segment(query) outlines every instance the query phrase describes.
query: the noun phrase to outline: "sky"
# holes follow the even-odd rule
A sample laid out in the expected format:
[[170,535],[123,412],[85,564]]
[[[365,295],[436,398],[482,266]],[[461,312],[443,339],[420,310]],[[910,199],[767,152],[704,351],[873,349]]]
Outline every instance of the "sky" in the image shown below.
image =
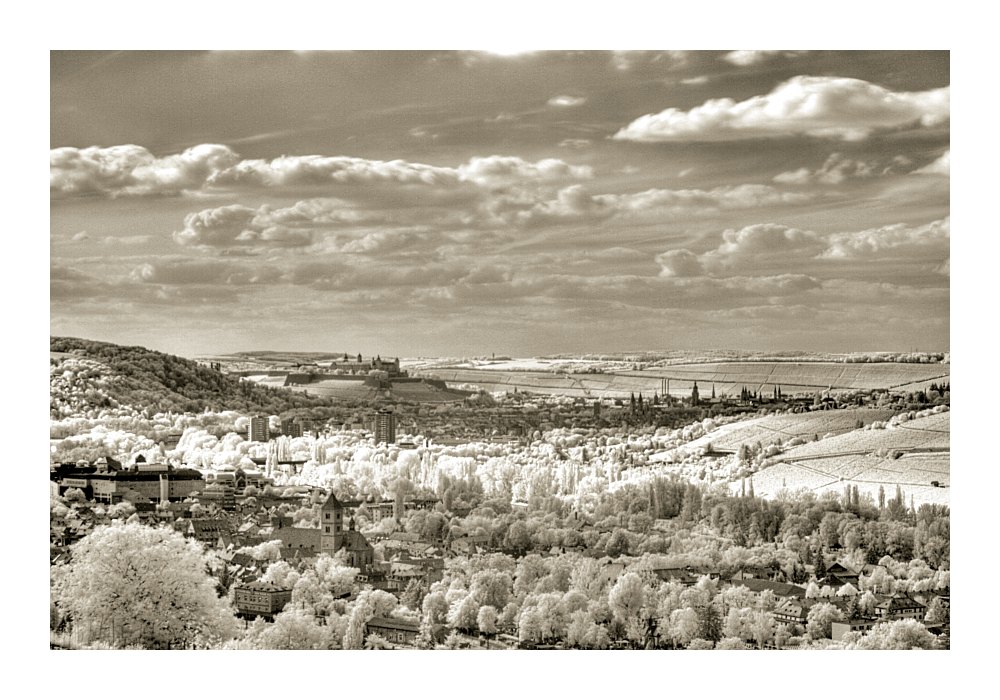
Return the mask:
[[50,56],[50,333],[149,347],[182,355],[273,349],[412,356],[528,355],[709,348],[818,351],[949,350],[950,252],[950,64],[948,51],[735,51],[355,52],[52,52]]

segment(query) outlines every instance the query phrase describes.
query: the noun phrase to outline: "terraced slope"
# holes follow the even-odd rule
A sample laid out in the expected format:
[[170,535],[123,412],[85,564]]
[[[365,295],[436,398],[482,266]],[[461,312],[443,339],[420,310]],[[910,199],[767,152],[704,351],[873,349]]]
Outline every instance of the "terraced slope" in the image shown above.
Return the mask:
[[[773,498],[782,488],[793,489],[806,488],[821,493],[827,491],[843,492],[845,485],[857,485],[860,493],[866,493],[877,499],[880,486],[888,498],[893,496],[898,484],[908,500],[912,496],[915,506],[924,503],[950,504],[950,412],[945,412],[916,419],[887,429],[857,430],[792,448],[781,456],[781,461],[754,474],[753,481],[756,495]],[[931,481],[936,481],[943,486],[934,487]]]

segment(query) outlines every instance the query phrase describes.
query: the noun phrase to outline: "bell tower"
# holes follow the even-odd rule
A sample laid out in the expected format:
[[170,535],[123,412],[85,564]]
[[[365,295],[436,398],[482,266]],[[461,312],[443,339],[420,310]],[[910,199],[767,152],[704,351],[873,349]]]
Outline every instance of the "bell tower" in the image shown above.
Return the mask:
[[344,507],[337,499],[332,491],[324,503],[321,510],[321,551],[331,555],[343,546],[344,540]]

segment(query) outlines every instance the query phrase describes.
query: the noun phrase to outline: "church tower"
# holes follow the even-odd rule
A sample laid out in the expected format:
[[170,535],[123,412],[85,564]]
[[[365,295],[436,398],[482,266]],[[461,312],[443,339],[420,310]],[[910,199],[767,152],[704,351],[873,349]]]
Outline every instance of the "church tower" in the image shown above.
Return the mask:
[[332,490],[330,495],[324,503],[321,510],[321,551],[331,555],[344,545],[344,507],[337,499]]
[[699,392],[697,382],[694,382],[692,391],[691,396],[691,406],[699,406]]

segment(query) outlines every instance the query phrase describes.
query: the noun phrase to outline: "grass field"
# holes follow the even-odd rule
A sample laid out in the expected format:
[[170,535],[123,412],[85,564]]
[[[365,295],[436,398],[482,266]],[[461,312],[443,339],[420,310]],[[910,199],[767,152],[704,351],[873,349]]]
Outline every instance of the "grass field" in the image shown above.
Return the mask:
[[[577,372],[513,370],[510,362],[491,367],[447,366],[411,369],[415,374],[438,378],[449,382],[477,384],[490,391],[513,390],[552,394],[609,398],[627,398],[631,393],[651,395],[655,392],[663,394],[663,385],[669,380],[669,393],[674,396],[689,396],[696,381],[703,396],[709,396],[713,385],[718,395],[738,396],[743,387],[769,395],[779,385],[784,394],[812,393],[829,389],[836,391],[883,389],[927,389],[932,382],[950,382],[950,364],[795,362],[723,362],[687,364],[641,370],[616,370],[598,374]],[[538,367],[537,362],[524,367]]]
[[[916,419],[887,429],[856,430],[792,448],[781,455],[781,461],[754,474],[753,480],[756,496],[773,497],[781,490],[806,488],[819,493],[830,491],[842,493],[846,485],[856,485],[859,491],[877,499],[880,486],[891,499],[898,484],[907,499],[912,498],[915,505],[926,503],[950,505],[950,412],[945,412]],[[932,486],[931,481],[938,481],[943,487]]]
[[855,430],[858,420],[865,424],[888,420],[893,414],[892,409],[876,409],[860,408],[804,413],[769,415],[723,426],[699,439],[697,447],[710,443],[716,451],[737,451],[742,444],[752,445],[757,442],[765,445],[778,441],[786,442],[797,437],[811,440],[817,435],[822,437],[830,433],[840,434]]

